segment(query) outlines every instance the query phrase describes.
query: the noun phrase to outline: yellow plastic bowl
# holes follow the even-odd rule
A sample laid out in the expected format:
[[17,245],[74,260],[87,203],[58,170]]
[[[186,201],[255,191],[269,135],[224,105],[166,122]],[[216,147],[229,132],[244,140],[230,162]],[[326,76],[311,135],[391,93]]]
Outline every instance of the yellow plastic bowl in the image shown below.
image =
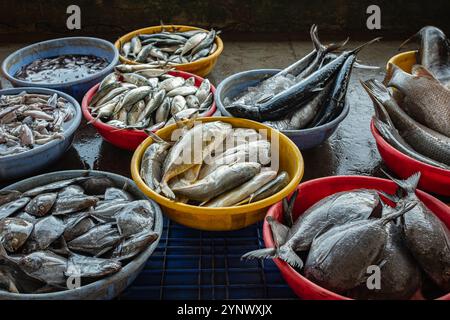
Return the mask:
[[[139,171],[143,154],[148,147],[154,141],[149,137],[136,149],[131,162],[131,171],[132,177],[139,188],[149,197],[158,203],[162,207],[163,211],[169,218],[178,223],[192,228],[209,231],[228,231],[240,229],[255,223],[263,219],[268,208],[290,194],[297,186],[303,176],[304,170],[304,164],[302,155],[296,145],[286,136],[271,128],[260,123],[245,119],[226,117],[214,117],[210,118],[199,118],[198,121],[204,122],[221,121],[229,123],[234,127],[257,129],[266,129],[268,140],[274,135],[278,135],[280,160],[279,158],[279,171],[285,171],[289,174],[291,181],[285,188],[273,196],[257,202],[241,206],[222,208],[210,208],[188,205],[173,201],[156,193],[146,185],[140,176]],[[157,135],[169,142],[173,130],[177,127],[175,124],[157,131]]]
[[[209,56],[190,63],[173,65],[173,67],[179,70],[189,72],[197,75],[203,77],[207,75],[211,72],[224,48],[223,42],[217,35],[215,41],[217,48],[215,52]],[[149,27],[133,31],[119,38],[115,43],[115,47],[121,52],[121,48],[123,44],[130,41],[134,37],[141,34],[152,34],[162,32],[162,26],[155,26],[153,27]],[[178,25],[164,25],[164,29],[174,32],[179,31],[202,30],[207,32],[209,31],[199,28],[190,26]],[[122,63],[129,64],[140,64],[124,57],[120,55],[119,59]]]
[[396,55],[391,58],[388,62],[386,69],[387,69],[387,73],[390,73],[391,69],[389,65],[391,63],[396,65],[404,71],[410,73],[412,69],[412,66],[416,64],[417,59],[416,58],[417,51],[408,51]]

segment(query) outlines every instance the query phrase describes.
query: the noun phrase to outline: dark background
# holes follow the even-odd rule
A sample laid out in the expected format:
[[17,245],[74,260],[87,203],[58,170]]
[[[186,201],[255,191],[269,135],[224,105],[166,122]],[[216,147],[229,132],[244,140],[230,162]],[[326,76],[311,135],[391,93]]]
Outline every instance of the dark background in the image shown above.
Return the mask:
[[[86,35],[103,37],[113,40],[135,29],[159,24],[161,20],[168,24],[184,24],[205,27],[212,27],[222,30],[225,38],[238,36],[255,40],[266,37],[273,40],[294,39],[303,39],[308,36],[307,31],[312,23],[318,24],[322,32],[330,36],[337,35],[350,35],[352,39],[365,38],[381,35],[388,39],[402,39],[424,25],[431,24],[441,28],[446,32],[450,29],[450,0],[418,1],[392,0],[387,1],[375,0],[350,1],[342,0],[175,0],[86,0],[79,1],[43,0],[22,0],[10,1],[0,0],[0,41],[19,42],[73,35]],[[382,15],[382,31],[371,31],[366,28],[366,8],[372,4],[380,5]],[[66,29],[66,8],[71,4],[76,4],[80,6],[82,14],[82,29],[73,31]]]

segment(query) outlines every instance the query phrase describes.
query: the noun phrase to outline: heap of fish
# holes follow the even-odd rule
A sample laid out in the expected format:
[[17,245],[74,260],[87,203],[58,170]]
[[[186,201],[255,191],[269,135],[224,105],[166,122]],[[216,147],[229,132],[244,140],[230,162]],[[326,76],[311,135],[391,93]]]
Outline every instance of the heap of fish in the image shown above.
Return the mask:
[[[293,195],[289,202],[285,199],[284,225],[269,216],[267,220],[271,227],[275,247],[253,251],[246,254],[242,258],[279,258],[302,271],[307,278],[321,286],[336,293],[359,299],[409,299],[421,289],[423,282],[430,278],[437,288],[438,296],[450,292],[450,231],[420,200],[414,192],[420,177],[419,172],[404,181],[393,179],[398,185],[399,189],[396,195],[383,194],[396,204],[395,209],[383,204],[376,190],[360,189],[337,193],[326,197],[309,208],[292,224],[292,208],[298,194]],[[368,288],[366,281],[373,272],[368,267],[380,267],[380,287]]]
[[209,80],[205,79],[199,87],[195,86],[195,77],[186,79],[168,74],[168,70],[156,69],[148,65],[120,65],[115,67],[115,72],[105,78],[101,83],[89,106],[91,113],[95,118],[94,122],[99,119],[107,124],[121,129],[156,130],[174,123],[176,119],[180,120],[187,119],[197,116],[199,112],[204,112],[211,108],[214,101]]
[[56,139],[64,139],[64,124],[72,119],[74,115],[74,106],[64,98],[58,96],[57,94],[51,95],[32,93],[25,92],[15,95],[4,95],[0,96],[0,157],[7,156],[24,152],[49,142]]
[[0,290],[16,293],[39,293],[66,290],[68,286],[68,277],[79,277],[83,285],[117,272],[129,261],[145,249],[159,237],[154,231],[155,209],[149,200],[135,200],[127,191],[120,189],[108,178],[101,176],[91,177],[84,176],[55,182],[32,189],[23,193],[16,191],[0,191]]
[[391,63],[391,72],[386,75],[385,85],[377,80],[371,80],[361,83],[373,101],[376,113],[374,117],[374,125],[387,142],[401,152],[415,159],[439,168],[450,170],[450,50],[449,41],[441,31],[434,27],[424,27],[417,35],[421,40],[421,46],[419,51],[418,60],[421,64],[413,66],[411,74],[405,72]]
[[346,44],[348,39],[342,43],[325,45],[320,43],[317,32],[317,26],[313,25],[310,32],[315,49],[303,58],[271,77],[263,81],[257,86],[249,89],[233,101],[228,100],[224,102],[226,108],[233,116],[245,118],[263,122],[279,130],[293,130],[316,127],[329,122],[336,118],[342,111],[346,102],[346,94],[351,72],[356,60],[357,53],[365,46],[380,39],[375,39],[355,49],[337,54],[333,52]]
[[219,121],[204,123],[198,123],[191,127],[187,125],[176,135],[180,138],[174,143],[165,141],[151,133],[154,141],[147,149],[144,154],[141,163],[140,174],[145,183],[156,192],[176,201],[186,203],[208,207],[227,207],[255,202],[273,195],[285,187],[290,182],[289,175],[285,172],[279,172],[271,168],[271,143],[262,137],[260,133],[252,129],[234,128],[229,124]]
[[178,31],[177,28],[162,25],[162,32],[151,34],[140,34],[132,38],[130,42],[124,43],[121,47],[121,55],[126,58],[139,63],[145,63],[153,65],[155,67],[169,65],[185,64],[196,61],[209,56],[217,50],[216,37],[219,33],[214,30],[207,32],[202,30]]
[[46,58],[40,58],[25,66],[16,73],[15,77],[19,79],[37,83],[41,83],[56,84],[79,80],[102,70],[107,67],[109,63],[106,59],[91,55],[59,55],[61,56]]

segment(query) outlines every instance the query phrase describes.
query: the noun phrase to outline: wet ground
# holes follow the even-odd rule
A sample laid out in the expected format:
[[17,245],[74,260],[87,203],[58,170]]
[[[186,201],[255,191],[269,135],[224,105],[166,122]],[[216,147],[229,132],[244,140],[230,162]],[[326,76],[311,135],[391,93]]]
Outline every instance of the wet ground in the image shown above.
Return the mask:
[[[380,176],[382,163],[369,128],[370,121],[373,111],[371,102],[359,83],[360,79],[376,78],[383,79],[385,62],[396,53],[399,42],[395,41],[376,43],[360,53],[359,58],[363,63],[381,67],[379,70],[354,70],[348,92],[348,100],[350,104],[350,114],[342,123],[334,135],[326,142],[320,146],[310,150],[301,150],[305,160],[305,173],[304,180],[333,175],[358,174]],[[214,85],[218,85],[224,78],[241,71],[260,68],[282,68],[292,63],[311,51],[311,44],[307,42],[286,41],[282,42],[260,42],[226,41],[225,49],[214,70],[208,77]],[[93,127],[83,121],[76,134],[73,146],[58,162],[51,165],[46,171],[52,171],[76,169],[90,169],[114,172],[126,176],[130,176],[130,164],[132,152],[121,150],[103,140]],[[0,59],[3,60],[7,55],[26,44],[15,44],[0,46]],[[355,46],[360,42],[352,42],[348,47]],[[9,85],[2,78],[2,87]],[[10,182],[0,182],[4,186]]]

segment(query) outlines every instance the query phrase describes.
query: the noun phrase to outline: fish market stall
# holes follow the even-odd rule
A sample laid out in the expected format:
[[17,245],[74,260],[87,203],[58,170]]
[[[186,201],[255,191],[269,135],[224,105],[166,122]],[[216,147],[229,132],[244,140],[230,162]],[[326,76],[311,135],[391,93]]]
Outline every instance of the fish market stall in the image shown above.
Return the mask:
[[[129,65],[120,65],[89,91],[82,103],[84,116],[74,136],[72,146],[40,174],[71,170],[98,170],[133,179],[133,200],[110,181],[100,190],[90,191],[89,179],[80,172],[55,186],[21,186],[21,179],[1,179],[0,188],[18,182],[21,194],[1,194],[5,199],[0,208],[3,231],[11,224],[24,235],[20,245],[9,243],[0,246],[0,256],[14,264],[12,254],[23,249],[31,257],[50,247],[53,253],[42,258],[58,262],[57,278],[39,274],[41,282],[61,284],[70,274],[65,265],[90,266],[96,262],[105,268],[90,276],[91,268],[86,267],[86,291],[95,283],[92,278],[105,282],[136,262],[141,264],[132,270],[131,278],[137,277],[117,298],[122,299],[284,299],[315,298],[325,291],[329,298],[367,298],[367,292],[352,285],[362,279],[320,278],[321,274],[332,275],[335,270],[322,268],[316,262],[327,244],[341,238],[347,223],[354,223],[367,238],[378,237],[376,255],[381,252],[388,235],[380,230],[387,224],[410,211],[436,215],[430,224],[437,229],[441,228],[440,240],[445,239],[449,198],[445,186],[414,196],[415,187],[422,182],[410,173],[402,178],[413,177],[406,183],[394,179],[403,191],[402,197],[395,195],[395,182],[365,176],[387,178],[384,172],[399,174],[390,165],[382,148],[392,148],[414,160],[440,170],[448,171],[448,148],[438,149],[448,142],[448,121],[411,113],[406,120],[396,104],[385,102],[396,98],[390,87],[401,89],[411,70],[389,64],[386,77],[386,63],[396,54],[400,41],[357,41],[325,38],[319,40],[317,26],[311,28],[311,41],[277,40],[247,41],[205,30],[184,29],[165,33],[161,30],[139,30],[122,38],[115,44],[123,61],[131,60]],[[306,250],[305,256],[297,256],[286,235],[272,230],[282,223],[290,228],[315,209],[315,204],[338,192],[350,191],[350,199],[361,202],[354,221],[336,219],[338,232],[308,228],[311,233],[299,250]],[[234,154],[247,158],[250,151],[230,148],[214,154],[216,158],[227,159],[227,166],[205,165],[205,160],[225,137],[240,131],[253,136],[259,128],[269,129],[270,135],[255,148],[267,154],[270,147],[269,138],[283,132],[280,144],[283,153],[277,171],[261,161],[241,163]],[[444,291],[425,298],[440,298],[448,294],[448,279],[441,277],[436,270],[427,266],[428,257],[417,257],[419,264],[410,264],[409,287],[399,293],[393,289],[388,298],[409,299],[421,286],[418,279],[424,273]],[[178,165],[175,160],[190,144],[181,144],[199,127],[206,127],[213,142],[201,141],[205,152],[198,165],[186,167]],[[249,89],[287,70],[299,70],[295,77],[287,77],[282,90],[270,96],[251,97],[254,105],[245,104],[245,94],[256,94]],[[233,83],[231,79],[245,70],[270,70],[265,75],[232,96],[216,100]],[[30,128],[50,119],[48,113],[55,112],[58,96],[41,96],[39,114],[29,121]],[[212,70],[202,73],[203,78],[173,69],[215,57]],[[13,122],[21,122],[20,131],[12,125],[7,131],[11,140],[23,141],[22,136],[39,141],[39,136],[30,135],[20,114]],[[36,219],[43,229],[56,225],[51,241],[42,244],[27,219]],[[87,232],[72,234],[61,226],[61,220],[70,220],[70,213],[86,210],[70,225],[86,224]],[[352,191],[330,176],[359,176],[352,185],[356,188],[379,188],[388,194],[380,196],[375,190]],[[424,137],[433,143],[434,148],[427,148],[403,133],[412,125],[422,128],[420,139]],[[449,81],[444,72],[435,79],[417,66],[411,72],[424,75],[425,87],[438,87],[436,81]],[[16,77],[31,80],[45,72],[32,64],[17,72]],[[308,207],[300,207],[302,193],[294,194],[289,201],[285,197],[296,189],[309,190]],[[103,62],[87,55],[83,58],[91,69],[99,70],[105,67]],[[420,242],[409,235],[405,245],[420,256]],[[123,133],[121,145],[106,137],[97,124],[108,127],[108,133],[118,136]],[[25,44],[2,47],[0,59],[4,58]],[[164,215],[164,227],[150,220],[148,212],[158,217],[160,206]],[[288,286],[303,286],[310,288],[310,295],[303,295]],[[59,134],[57,129],[44,122],[44,134]],[[128,215],[120,212],[131,203],[134,220],[128,221]],[[17,144],[23,153],[30,152],[35,143]],[[63,56],[50,63],[71,64],[71,56]],[[408,50],[428,51],[423,45],[407,44]],[[72,195],[75,209],[64,202],[64,193]],[[412,106],[405,88],[399,101]],[[125,132],[141,133],[135,142],[125,136]],[[169,137],[176,128],[183,132],[174,142]],[[382,199],[396,203],[397,207],[382,206]],[[201,126],[189,126],[199,113]],[[350,259],[358,260],[360,250],[348,250],[355,254]],[[319,218],[320,229],[332,228]],[[300,87],[304,93],[294,96],[282,94],[297,92]],[[427,186],[427,174],[422,172],[423,186]],[[107,243],[92,243],[97,236]],[[442,113],[448,116],[448,109],[440,105]],[[254,214],[251,220],[244,216],[247,211]],[[289,249],[278,253],[279,244]],[[281,212],[291,212],[290,221],[282,220],[289,216]],[[303,139],[310,139],[313,143],[302,145]],[[144,265],[140,255],[150,257]],[[155,201],[141,203],[146,196]],[[299,108],[300,114],[285,107]],[[260,221],[268,211],[269,220]],[[373,257],[364,256],[365,260],[376,261]],[[329,176],[329,181],[314,180]],[[27,255],[19,263],[26,265]],[[214,214],[221,215],[213,224]],[[72,250],[82,255],[70,256]],[[339,266],[345,268],[344,263],[337,259]],[[369,235],[367,229],[379,231]],[[333,52],[345,46],[346,51]],[[366,267],[363,261],[356,269]],[[191,43],[204,43],[198,48]],[[3,87],[9,83],[2,79]]]

